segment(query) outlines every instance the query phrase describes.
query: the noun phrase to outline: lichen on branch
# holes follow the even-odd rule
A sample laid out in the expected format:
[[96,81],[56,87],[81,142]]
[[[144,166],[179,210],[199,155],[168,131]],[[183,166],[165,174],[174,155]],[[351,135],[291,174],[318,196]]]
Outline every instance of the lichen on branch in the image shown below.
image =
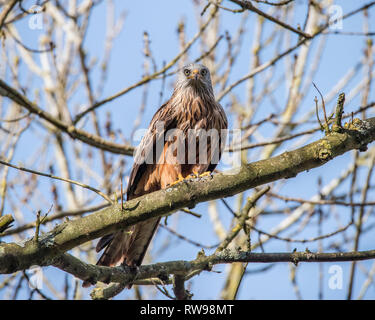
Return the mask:
[[230,196],[249,189],[281,179],[294,177],[301,172],[318,167],[346,152],[355,149],[364,150],[368,144],[375,140],[375,117],[362,121],[358,119],[351,124],[349,128],[344,128],[342,133],[333,133],[317,141],[295,150],[286,152],[278,156],[268,159],[246,164],[236,170],[216,174],[212,177],[193,179],[187,183],[181,183],[167,189],[154,192],[125,203],[123,209],[117,204],[87,216],[60,224],[48,233],[40,235],[39,242],[36,243],[30,239],[22,244],[8,243],[0,243],[0,273],[11,273],[28,268],[33,265],[50,265],[54,258],[69,250],[86,242],[154,217],[165,216],[176,210],[187,207],[193,207],[198,203]]

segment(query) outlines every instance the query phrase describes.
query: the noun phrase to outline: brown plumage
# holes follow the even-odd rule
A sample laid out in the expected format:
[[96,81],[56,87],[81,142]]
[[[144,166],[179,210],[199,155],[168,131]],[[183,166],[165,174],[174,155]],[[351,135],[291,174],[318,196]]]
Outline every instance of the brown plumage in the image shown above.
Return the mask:
[[[127,199],[130,200],[157,190],[166,188],[182,176],[186,177],[193,173],[198,174],[214,170],[220,157],[225,141],[225,137],[222,133],[223,129],[227,129],[227,119],[223,108],[215,101],[209,71],[205,66],[196,64],[189,64],[179,71],[177,83],[170,100],[159,108],[152,119],[147,132],[139,145],[135,154],[133,167],[130,176],[127,189]],[[131,266],[140,266],[150,242],[158,226],[160,218],[153,218],[101,238],[96,247],[97,252],[105,248],[104,252],[96,264],[104,266],[114,266],[121,263]],[[204,142],[204,132],[208,133],[207,143]],[[89,282],[84,282],[84,286],[88,286]]]

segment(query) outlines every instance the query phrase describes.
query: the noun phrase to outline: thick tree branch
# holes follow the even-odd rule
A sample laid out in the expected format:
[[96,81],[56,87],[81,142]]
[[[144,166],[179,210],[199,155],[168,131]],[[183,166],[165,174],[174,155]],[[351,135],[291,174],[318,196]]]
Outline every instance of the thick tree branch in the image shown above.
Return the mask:
[[82,218],[65,222],[58,226],[48,233],[40,235],[38,244],[30,239],[21,245],[13,243],[0,243],[0,273],[11,273],[28,268],[32,265],[50,265],[53,259],[65,252],[83,243],[151,218],[167,215],[176,210],[187,207],[192,207],[201,202],[226,197],[271,182],[285,178],[291,178],[304,171],[321,166],[330,160],[352,149],[366,150],[367,144],[375,140],[375,118],[371,118],[364,121],[357,119],[351,124],[342,129],[342,133],[332,133],[317,141],[296,150],[284,153],[278,156],[245,165],[239,168],[209,177],[194,179],[188,182],[184,182],[167,189],[158,191],[124,203],[124,210],[117,204]]
[[73,139],[77,139],[87,144],[112,153],[121,154],[132,156],[134,151],[134,147],[126,145],[122,145],[114,142],[108,141],[99,136],[89,133],[74,126],[66,123],[58,119],[49,113],[40,108],[26,97],[0,79],[0,95],[7,97],[13,101],[26,109],[31,113],[37,115],[58,129],[68,134]]
[[6,214],[8,215],[0,216],[0,237],[2,233],[2,232],[6,230],[6,229],[10,227],[11,223],[15,220],[13,218],[10,214]]
[[351,252],[327,253],[315,253],[308,251],[303,252],[267,253],[260,253],[231,250],[226,249],[208,256],[200,255],[194,260],[190,261],[179,260],[140,266],[136,271],[126,266],[118,267],[106,267],[87,264],[69,254],[65,254],[55,259],[53,265],[58,268],[73,275],[78,278],[94,283],[98,282],[111,283],[109,282],[121,283],[121,287],[136,281],[152,278],[156,278],[160,277],[165,278],[171,275],[181,276],[190,274],[197,271],[210,271],[214,265],[238,262],[247,263],[265,263],[290,262],[297,264],[300,262],[334,262],[355,261],[375,259],[375,250]]
[[173,291],[177,300],[190,300],[192,296],[185,288],[185,276],[176,274],[173,278]]

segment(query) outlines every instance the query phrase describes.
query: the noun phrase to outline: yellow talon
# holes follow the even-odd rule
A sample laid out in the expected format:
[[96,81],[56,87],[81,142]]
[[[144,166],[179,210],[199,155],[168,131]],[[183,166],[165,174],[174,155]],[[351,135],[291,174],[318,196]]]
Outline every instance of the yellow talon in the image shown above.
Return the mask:
[[171,187],[175,185],[188,179],[189,177],[194,176],[194,178],[200,178],[208,176],[211,176],[211,171],[207,171],[202,173],[203,174],[199,174],[198,171],[193,170],[193,174],[192,172],[188,177],[184,178],[181,173],[178,173],[178,179],[175,181],[169,184],[169,187]]
[[211,176],[211,171],[207,171],[202,173],[203,174],[199,174],[198,171],[194,170],[192,171],[194,172],[190,175],[193,176],[195,178],[199,178],[207,176]]
[[185,179],[180,172],[179,174],[178,172],[178,178],[177,180],[173,182],[169,185],[170,187],[175,185],[179,183],[184,181]]
[[197,176],[199,177],[211,176],[211,171],[208,171],[204,172],[201,174]]
[[199,176],[199,175],[198,171],[194,170],[193,169],[193,173],[190,175],[195,177],[198,178]]

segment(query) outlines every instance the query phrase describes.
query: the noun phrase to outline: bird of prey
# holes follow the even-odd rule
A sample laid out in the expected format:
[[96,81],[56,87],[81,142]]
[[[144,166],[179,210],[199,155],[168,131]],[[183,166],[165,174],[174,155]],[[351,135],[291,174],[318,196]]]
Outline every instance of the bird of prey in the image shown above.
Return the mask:
[[[214,96],[209,69],[202,64],[188,64],[178,71],[177,81],[171,98],[159,108],[153,117],[147,131],[135,152],[134,162],[127,187],[127,201],[155,191],[167,188],[190,176],[200,177],[214,170],[220,158],[225,142],[225,134],[227,127],[227,118],[223,109]],[[106,249],[96,264],[103,266],[112,266],[123,264],[133,267],[137,267],[141,264],[151,240],[159,224],[160,217],[149,219],[122,230],[101,238],[96,247],[96,252]],[[90,285],[86,280],[84,286]]]

